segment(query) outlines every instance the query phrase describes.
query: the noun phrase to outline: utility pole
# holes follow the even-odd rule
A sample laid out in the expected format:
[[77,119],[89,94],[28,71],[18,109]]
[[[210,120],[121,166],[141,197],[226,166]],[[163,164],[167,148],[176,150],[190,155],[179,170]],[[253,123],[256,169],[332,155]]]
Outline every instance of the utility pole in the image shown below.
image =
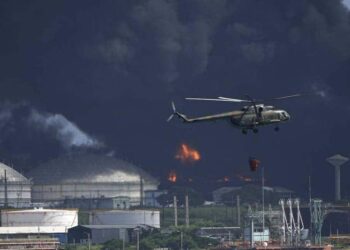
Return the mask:
[[122,236],[123,234],[122,245],[122,250],[125,250],[125,230],[127,229],[123,229],[123,232]]
[[183,250],[183,233],[184,232],[180,231],[180,250]]
[[143,207],[144,205],[144,188],[142,175],[140,173],[140,207]]
[[309,203],[310,219],[310,223],[309,230],[310,238],[314,237],[313,236],[313,230],[312,225],[313,227],[312,218],[312,209],[311,204],[312,200],[311,185],[311,177],[309,174]]
[[139,238],[140,234],[139,229],[136,230],[137,236],[137,250],[140,250],[139,245]]
[[231,215],[232,219],[231,217],[232,221],[232,226],[236,225],[235,224],[234,219],[234,196],[232,193],[231,202]]
[[265,235],[265,191],[264,193],[265,189],[265,184],[264,171],[264,167],[260,168],[262,169],[262,220],[263,234],[263,238]]
[[4,198],[4,208],[7,209],[8,207],[8,192],[7,177],[7,173],[5,169],[4,172],[4,193],[5,191]]
[[177,198],[174,194],[173,200],[174,212],[174,226],[177,227],[178,225],[177,209]]
[[240,219],[240,196],[238,195],[236,196],[237,200],[236,205],[237,209],[236,207],[237,211],[237,225],[239,228],[241,224]]
[[185,218],[186,226],[188,229],[189,225],[189,199],[187,194],[185,197]]

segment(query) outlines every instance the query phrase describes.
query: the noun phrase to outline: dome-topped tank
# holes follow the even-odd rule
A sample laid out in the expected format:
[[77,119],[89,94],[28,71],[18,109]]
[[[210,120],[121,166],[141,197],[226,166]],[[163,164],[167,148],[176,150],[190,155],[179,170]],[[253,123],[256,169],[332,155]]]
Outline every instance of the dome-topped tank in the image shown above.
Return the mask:
[[132,205],[136,205],[140,203],[141,193],[150,190],[156,190],[158,185],[158,181],[141,169],[126,161],[103,155],[87,154],[68,155],[67,156],[50,161],[30,171],[27,175],[33,179],[34,184],[32,196],[34,201],[38,201],[42,202],[49,201],[61,201],[66,199],[83,198],[89,198],[130,197]]
[[[0,206],[2,207],[6,206],[11,207],[26,207],[30,206],[31,198],[31,181],[14,169],[8,166],[3,163],[0,163]],[[6,172],[6,178],[4,177]]]
[[69,183],[84,183],[88,182],[91,183],[95,182],[99,183],[122,182],[140,182],[140,174],[145,182],[156,182],[158,181],[141,169],[128,162],[112,157],[102,155],[86,154],[79,154],[77,155],[72,155],[56,159],[43,164],[29,172],[28,174],[33,180],[37,184]]
[[5,179],[5,170],[6,172],[6,178],[8,183],[11,182],[26,183],[30,183],[30,181],[16,170],[8,166],[3,163],[0,163],[0,179],[3,180]]

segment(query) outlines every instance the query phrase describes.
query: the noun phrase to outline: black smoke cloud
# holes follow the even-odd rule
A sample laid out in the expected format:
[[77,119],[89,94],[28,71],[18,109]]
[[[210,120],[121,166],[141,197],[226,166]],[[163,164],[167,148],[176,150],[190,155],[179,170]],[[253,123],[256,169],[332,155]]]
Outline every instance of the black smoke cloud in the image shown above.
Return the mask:
[[[118,149],[118,156],[134,161],[156,175],[176,166],[172,156],[179,143],[185,141],[201,149],[203,156],[200,166],[203,174],[212,175],[215,166],[215,174],[225,176],[235,167],[235,172],[243,171],[248,155],[254,155],[269,165],[272,183],[301,189],[303,182],[299,177],[311,174],[315,180],[316,186],[322,190],[322,179],[331,174],[323,159],[336,152],[348,155],[347,148],[348,127],[350,120],[346,114],[350,106],[349,100],[350,32],[349,11],[340,0],[277,0],[183,1],[150,0],[146,1],[44,1],[0,1],[0,46],[1,56],[0,94],[3,103],[27,102],[42,111],[39,117],[56,121],[55,130],[68,116],[81,131],[101,136],[105,145]],[[175,100],[180,111],[191,114],[231,110],[232,106],[204,103],[199,104],[185,103],[180,100],[187,96],[223,96],[242,97],[245,93],[260,98],[291,94],[299,92],[316,92],[318,96],[272,104],[286,108],[292,115],[292,121],[280,130],[280,134],[272,134],[269,128],[262,129],[256,137],[243,137],[227,124],[201,125],[184,127],[175,122],[168,124],[164,122],[170,111],[170,100]],[[65,152],[72,147],[64,146],[53,131],[51,125],[30,124],[34,132],[21,134],[22,127],[8,127],[13,136],[2,135],[0,143],[3,159],[10,161],[14,157],[25,155],[30,158],[34,155],[47,159]],[[38,132],[48,135],[45,140],[32,145],[26,137],[32,138]],[[12,119],[13,114],[4,112],[0,114],[0,120]],[[287,168],[291,170],[291,178],[282,178]],[[19,117],[20,123],[28,127],[28,122]]]

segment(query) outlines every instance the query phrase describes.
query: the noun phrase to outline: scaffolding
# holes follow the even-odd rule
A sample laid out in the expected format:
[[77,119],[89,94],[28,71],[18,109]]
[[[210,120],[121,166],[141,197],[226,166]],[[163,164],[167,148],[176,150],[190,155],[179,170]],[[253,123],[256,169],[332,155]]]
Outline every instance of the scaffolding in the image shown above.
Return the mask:
[[[296,246],[301,246],[301,235],[304,230],[304,225],[300,210],[300,203],[299,199],[293,199],[295,200],[290,199],[286,200],[281,199],[279,203],[281,207],[282,212],[282,216],[281,239],[281,245]],[[293,206],[296,210],[296,217],[294,217]],[[288,217],[286,216],[288,211]],[[288,207],[288,209],[285,208]]]

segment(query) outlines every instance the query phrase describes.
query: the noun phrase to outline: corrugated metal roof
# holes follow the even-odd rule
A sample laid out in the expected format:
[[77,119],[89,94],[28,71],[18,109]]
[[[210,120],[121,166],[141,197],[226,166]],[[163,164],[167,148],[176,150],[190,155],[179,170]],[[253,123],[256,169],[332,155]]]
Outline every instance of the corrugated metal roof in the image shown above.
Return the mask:
[[68,229],[67,227],[57,226],[44,226],[36,227],[32,226],[34,227],[0,227],[0,234],[40,234],[63,233],[67,233]]
[[158,184],[158,181],[141,169],[132,164],[125,161],[104,155],[84,154],[77,154],[56,159],[48,162],[30,171],[28,174],[33,180],[35,184],[50,184],[73,183],[99,183],[132,182],[140,182],[140,175],[141,175],[145,183],[151,183]]
[[5,179],[4,174],[5,176],[5,171],[6,169],[6,173],[7,181],[8,183],[15,182],[26,183],[30,183],[30,181],[25,177],[14,169],[2,163],[0,163],[0,180],[4,180]]

